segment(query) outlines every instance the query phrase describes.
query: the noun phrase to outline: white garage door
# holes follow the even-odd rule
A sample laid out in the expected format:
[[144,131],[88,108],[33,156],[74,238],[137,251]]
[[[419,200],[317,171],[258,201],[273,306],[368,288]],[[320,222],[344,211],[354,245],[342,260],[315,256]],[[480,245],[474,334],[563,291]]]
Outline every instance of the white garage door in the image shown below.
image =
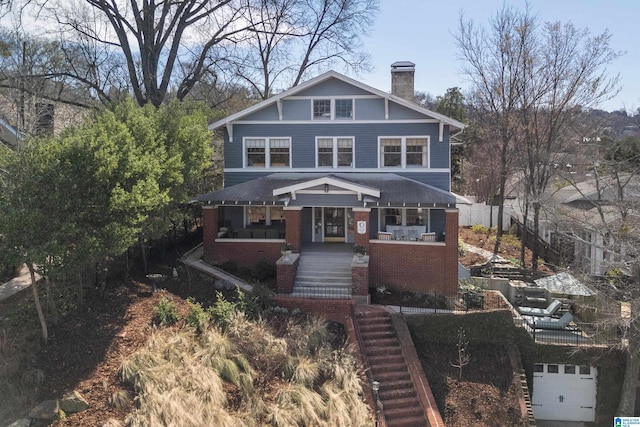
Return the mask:
[[535,419],[546,420],[578,421],[591,422],[595,421],[597,371],[595,367],[586,366],[555,364],[534,364],[532,405]]

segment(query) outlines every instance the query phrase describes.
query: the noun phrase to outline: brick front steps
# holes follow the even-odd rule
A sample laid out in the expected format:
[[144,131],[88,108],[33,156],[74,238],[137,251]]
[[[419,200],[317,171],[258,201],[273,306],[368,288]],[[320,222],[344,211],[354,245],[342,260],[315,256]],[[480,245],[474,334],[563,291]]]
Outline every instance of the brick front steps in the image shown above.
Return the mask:
[[402,427],[429,426],[422,403],[414,385],[402,347],[389,313],[382,309],[376,309],[370,306],[360,306],[356,311],[356,320],[360,338],[360,345],[371,373],[371,378],[380,383],[379,398],[382,404],[381,414],[389,427]]

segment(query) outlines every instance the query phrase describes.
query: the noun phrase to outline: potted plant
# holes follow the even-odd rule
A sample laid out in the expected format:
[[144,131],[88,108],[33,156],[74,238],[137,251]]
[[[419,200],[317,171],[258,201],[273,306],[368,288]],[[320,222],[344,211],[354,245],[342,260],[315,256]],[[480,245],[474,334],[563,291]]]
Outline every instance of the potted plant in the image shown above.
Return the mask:
[[293,245],[287,242],[285,242],[281,244],[280,249],[281,253],[284,257],[285,261],[286,260],[290,259],[287,257],[292,253],[293,249]]
[[367,250],[365,246],[361,245],[354,245],[353,249],[354,253],[358,258],[358,262],[364,262],[363,259],[366,254],[367,254]]

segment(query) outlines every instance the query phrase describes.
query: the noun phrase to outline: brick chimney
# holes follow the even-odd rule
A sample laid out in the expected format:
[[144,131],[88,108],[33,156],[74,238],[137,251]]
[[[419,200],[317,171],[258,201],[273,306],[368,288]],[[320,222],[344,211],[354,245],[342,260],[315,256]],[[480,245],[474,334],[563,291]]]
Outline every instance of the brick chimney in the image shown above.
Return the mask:
[[414,93],[414,86],[415,64],[409,61],[399,61],[392,64],[391,67],[392,88],[391,93],[394,95],[414,103],[415,98]]

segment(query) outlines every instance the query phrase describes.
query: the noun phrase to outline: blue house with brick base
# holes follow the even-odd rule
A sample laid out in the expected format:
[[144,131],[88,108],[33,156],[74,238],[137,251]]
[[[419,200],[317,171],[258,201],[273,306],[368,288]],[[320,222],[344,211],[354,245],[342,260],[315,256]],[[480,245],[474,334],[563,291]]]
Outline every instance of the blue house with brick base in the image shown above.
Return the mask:
[[[373,88],[333,71],[328,72],[210,125],[210,129],[224,132],[224,189],[197,197],[203,203],[204,239],[204,259],[209,262],[232,261],[241,266],[250,266],[261,260],[276,264],[278,269],[278,292],[292,292],[300,264],[309,248],[331,248],[361,245],[367,249],[367,257],[352,268],[352,296],[365,296],[370,286],[383,286],[453,295],[457,289],[457,237],[458,215],[455,195],[451,193],[450,155],[452,139],[464,129],[463,124],[412,102],[414,63],[398,62],[391,66],[393,95]],[[282,257],[281,246],[285,242],[293,246],[293,255]]]

